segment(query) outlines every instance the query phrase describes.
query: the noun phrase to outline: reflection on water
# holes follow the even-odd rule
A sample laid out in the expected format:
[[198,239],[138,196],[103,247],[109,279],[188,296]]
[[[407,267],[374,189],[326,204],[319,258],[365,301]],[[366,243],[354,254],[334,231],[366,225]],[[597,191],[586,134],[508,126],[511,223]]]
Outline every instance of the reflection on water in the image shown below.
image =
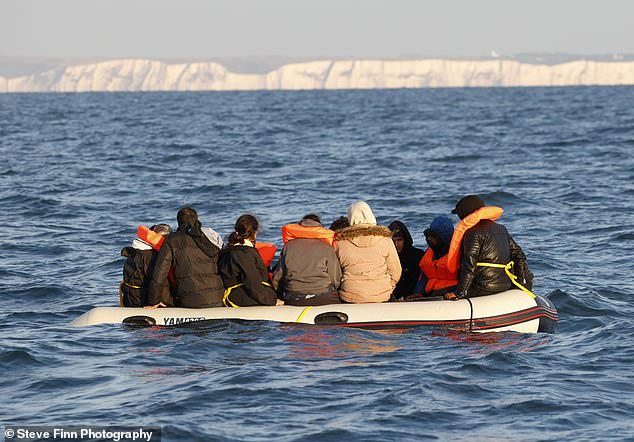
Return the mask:
[[489,354],[502,351],[525,352],[529,352],[544,346],[551,342],[552,335],[544,334],[530,334],[510,332],[470,333],[459,332],[447,330],[436,330],[432,332],[432,336],[448,338],[452,341],[463,343],[475,353],[480,354]]
[[404,332],[400,330],[369,331],[333,329],[311,326],[294,327],[287,326],[291,333],[284,341],[289,344],[288,355],[295,358],[310,359],[343,358],[351,356],[367,356],[385,353],[389,353],[399,350],[398,339],[393,339]]

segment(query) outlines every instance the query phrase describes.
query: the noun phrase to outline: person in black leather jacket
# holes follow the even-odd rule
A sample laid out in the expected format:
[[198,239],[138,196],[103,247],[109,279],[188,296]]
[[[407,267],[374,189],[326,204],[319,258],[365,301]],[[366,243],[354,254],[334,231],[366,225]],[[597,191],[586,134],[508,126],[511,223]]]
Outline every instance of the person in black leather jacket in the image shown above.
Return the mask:
[[156,261],[148,292],[148,304],[153,307],[164,307],[170,304],[161,296],[171,267],[176,284],[174,296],[174,305],[182,307],[199,308],[222,306],[222,299],[224,291],[222,280],[218,273],[218,260],[221,244],[219,235],[211,229],[202,227],[195,209],[186,206],[178,212],[177,219],[179,227],[177,231],[166,236]]
[[[489,219],[482,219],[477,224],[466,231],[463,237],[461,245],[461,257],[459,275],[459,282],[455,292],[451,292],[445,295],[445,299],[457,299],[481,296],[493,294],[516,288],[503,268],[477,266],[477,263],[485,263],[506,264],[513,260],[514,264],[512,271],[517,277],[519,283],[530,290],[532,286],[533,275],[528,268],[525,255],[521,248],[513,239],[504,226]],[[475,195],[467,195],[459,201],[452,213],[457,214],[461,220],[485,205],[483,200]]]

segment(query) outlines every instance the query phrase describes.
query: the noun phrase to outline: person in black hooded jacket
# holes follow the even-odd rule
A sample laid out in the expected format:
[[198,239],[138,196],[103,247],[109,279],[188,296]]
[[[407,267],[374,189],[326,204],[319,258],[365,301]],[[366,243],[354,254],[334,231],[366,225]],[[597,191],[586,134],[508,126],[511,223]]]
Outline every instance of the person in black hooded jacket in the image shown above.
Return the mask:
[[163,307],[167,305],[162,295],[169,271],[173,269],[175,283],[174,304],[181,307],[198,308],[222,306],[222,298],[224,290],[217,266],[221,243],[217,244],[219,237],[213,230],[202,227],[195,209],[186,206],[177,213],[178,230],[166,237],[158,256],[152,276],[148,293],[148,303],[154,307]]
[[407,297],[413,293],[420,276],[421,270],[419,264],[424,254],[423,250],[413,246],[413,240],[411,235],[406,226],[402,222],[397,220],[389,224],[389,228],[392,232],[392,238],[398,254],[402,269],[401,277],[394,290],[393,297],[398,300]]
[[[513,239],[505,227],[491,219],[481,219],[477,224],[467,230],[464,234],[461,244],[461,255],[458,286],[455,291],[446,294],[444,299],[458,299],[489,295],[516,288],[503,268],[484,266],[478,266],[478,263],[506,264],[513,260],[512,271],[521,285],[531,290],[533,281],[533,274],[529,271],[525,255],[521,248]],[[452,213],[457,214],[462,220],[485,206],[484,201],[476,195],[467,195],[458,202]]]
[[221,251],[218,266],[220,275],[224,284],[225,290],[223,301],[224,305],[237,307],[267,305],[271,306],[284,303],[277,301],[277,295],[271,285],[268,270],[255,246],[255,242],[259,223],[255,217],[245,213],[239,217],[235,224],[235,230],[229,235],[229,246]]

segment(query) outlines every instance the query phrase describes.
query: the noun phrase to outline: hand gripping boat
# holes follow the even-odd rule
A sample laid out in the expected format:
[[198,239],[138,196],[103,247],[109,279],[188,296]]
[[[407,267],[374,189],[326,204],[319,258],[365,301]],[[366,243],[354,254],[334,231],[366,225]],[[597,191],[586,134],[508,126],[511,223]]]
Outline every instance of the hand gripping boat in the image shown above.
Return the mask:
[[227,319],[276,321],[282,323],[295,323],[330,326],[347,326],[378,329],[385,328],[403,328],[426,325],[468,332],[490,332],[511,331],[529,333],[553,333],[558,317],[556,309],[550,301],[540,296],[532,297],[520,290],[510,290],[498,294],[455,301],[436,300],[432,301],[355,304],[338,304],[308,307],[291,306],[221,307],[197,309],[183,308],[161,308],[153,309],[114,307],[95,307],[75,320],[70,324],[77,327],[101,324],[118,323],[142,325],[170,326],[199,321]]

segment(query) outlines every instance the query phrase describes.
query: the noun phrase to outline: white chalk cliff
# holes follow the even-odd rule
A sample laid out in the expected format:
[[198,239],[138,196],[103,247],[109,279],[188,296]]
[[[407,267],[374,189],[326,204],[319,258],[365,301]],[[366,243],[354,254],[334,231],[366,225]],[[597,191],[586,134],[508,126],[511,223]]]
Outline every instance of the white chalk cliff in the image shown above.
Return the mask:
[[582,60],[553,65],[529,64],[511,60],[482,60],[476,61],[431,59],[421,60],[357,60],[317,61],[285,65],[265,74],[245,74],[230,72],[222,65],[212,62],[173,64],[143,59],[127,59],[71,66],[32,75],[10,78],[0,77],[0,92],[76,92],[99,91],[194,91],[271,90],[352,89],[460,87],[608,85],[634,85],[634,61],[610,62]]

